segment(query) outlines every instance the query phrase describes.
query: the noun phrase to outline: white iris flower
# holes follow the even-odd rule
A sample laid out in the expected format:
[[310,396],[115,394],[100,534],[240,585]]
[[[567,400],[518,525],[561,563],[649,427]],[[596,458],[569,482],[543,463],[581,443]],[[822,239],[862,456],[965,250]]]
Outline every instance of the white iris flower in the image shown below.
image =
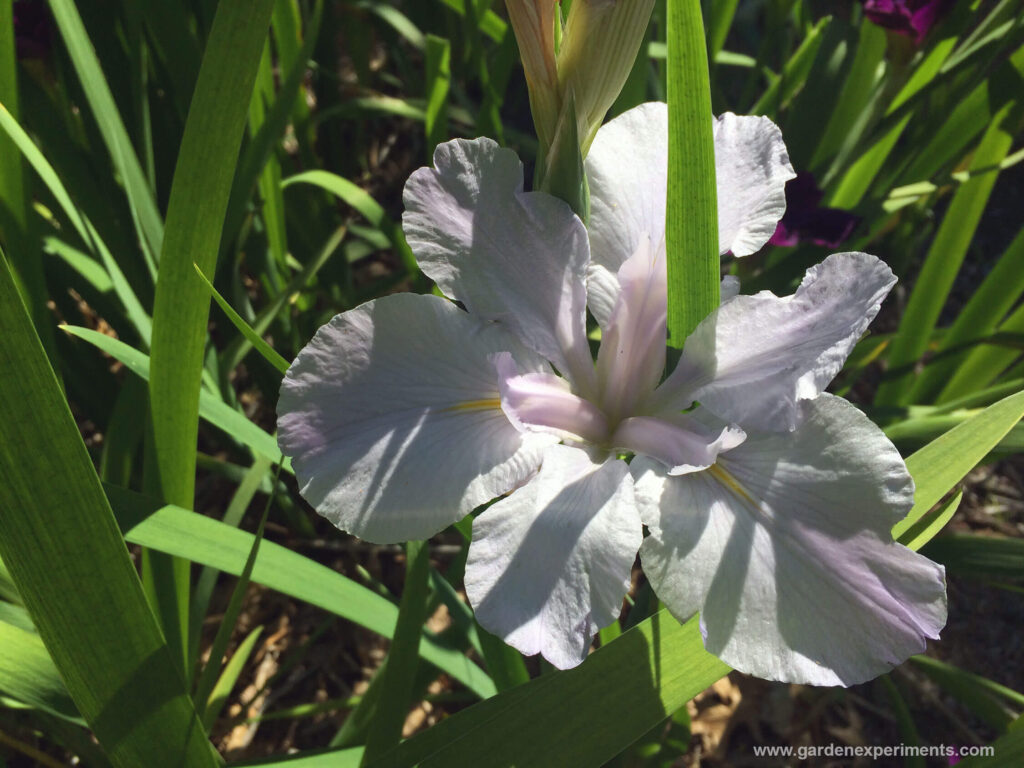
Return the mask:
[[[646,104],[602,127],[586,161],[593,209],[589,232],[564,202],[543,193],[523,191],[523,171],[517,155],[487,139],[451,141],[438,147],[434,167],[415,171],[406,187],[404,229],[420,265],[450,299],[406,294],[381,298],[334,317],[299,355],[284,380],[279,406],[280,444],[293,463],[304,497],[339,528],[376,543],[426,538],[499,496],[475,521],[464,582],[480,624],[526,654],[539,653],[560,669],[581,663],[596,631],[618,616],[637,552],[657,595],[680,620],[699,612],[706,648],[740,671],[771,679],[825,685],[858,683],[883,673],[936,638],[946,618],[943,568],[891,540],[890,529],[912,506],[913,482],[897,450],[877,427],[845,400],[823,393],[896,280],[885,263],[863,253],[835,254],[809,271],[794,295],[729,296],[691,335],[675,368],[664,381],[666,329],[665,226],[667,112],[664,104]],[[715,122],[720,250],[742,257],[768,241],[784,211],[784,184],[793,174],[779,131],[768,119],[724,115]],[[585,335],[588,306],[604,332],[595,367]]]

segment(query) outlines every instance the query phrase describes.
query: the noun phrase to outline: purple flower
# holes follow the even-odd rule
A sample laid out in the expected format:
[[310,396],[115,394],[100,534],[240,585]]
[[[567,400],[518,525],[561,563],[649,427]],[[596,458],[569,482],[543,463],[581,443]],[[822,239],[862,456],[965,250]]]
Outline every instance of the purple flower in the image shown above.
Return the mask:
[[51,48],[52,29],[50,16],[45,2],[38,0],[16,0],[13,6],[14,29],[16,45],[16,55],[19,60],[32,59],[43,59],[48,56]]
[[812,173],[801,172],[787,183],[785,190],[786,210],[769,243],[776,246],[794,246],[803,241],[830,248],[835,248],[845,241],[860,222],[860,218],[844,210],[819,206],[823,195]]
[[881,26],[901,34],[912,37],[920,44],[929,31],[952,4],[952,0],[864,0],[864,12],[869,20]]

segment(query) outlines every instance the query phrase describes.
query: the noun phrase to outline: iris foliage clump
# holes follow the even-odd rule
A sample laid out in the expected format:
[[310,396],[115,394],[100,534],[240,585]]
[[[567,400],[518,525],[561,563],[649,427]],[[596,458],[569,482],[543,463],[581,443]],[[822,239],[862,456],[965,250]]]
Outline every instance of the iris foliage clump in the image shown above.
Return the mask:
[[[1012,612],[1024,579],[1019,455],[1024,449],[1024,233],[1019,216],[1024,105],[1024,11],[1019,0],[857,2],[644,0],[163,0],[151,3],[0,1],[0,764],[113,766],[314,765],[689,765],[709,745],[724,762],[750,745],[729,728],[709,743],[698,700],[726,689],[786,691],[810,712],[800,727],[831,742],[833,712],[869,701],[870,721],[848,743],[899,743],[947,760],[951,741],[994,749],[961,765],[1011,765],[1024,755],[1021,678],[990,660],[1014,656],[1012,631],[970,634],[959,584]],[[774,719],[774,742],[808,743]]]

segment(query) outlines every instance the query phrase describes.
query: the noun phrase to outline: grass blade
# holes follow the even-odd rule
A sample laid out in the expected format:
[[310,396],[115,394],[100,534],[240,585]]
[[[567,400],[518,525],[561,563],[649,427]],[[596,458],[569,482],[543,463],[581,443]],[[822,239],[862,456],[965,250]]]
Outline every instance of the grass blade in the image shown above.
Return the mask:
[[83,242],[93,249],[102,262],[127,315],[145,344],[149,346],[151,333],[151,321],[111,253],[91,223],[72,201],[56,172],[29,137],[6,108],[0,103],[0,127],[14,143],[55,198],[71,224]]
[[198,680],[194,697],[197,709],[203,712],[201,718],[205,728],[209,732],[219,712],[219,707],[215,707],[213,693],[221,677],[221,662],[235,629],[262,540],[266,522],[272,500],[270,496],[261,517],[242,571],[233,590],[223,617],[219,624],[210,652],[208,660]]
[[1021,581],[1024,577],[1024,541],[1013,538],[963,534],[938,537],[923,550],[925,555],[945,565],[950,570],[972,579]]
[[[247,418],[244,414],[228,405],[204,389],[199,394],[198,412],[200,416],[240,443],[247,446],[255,452],[267,457],[280,455],[276,439]],[[143,353],[113,338],[89,329],[72,326],[61,326],[63,330],[89,342],[121,362],[135,374],[148,381],[151,377],[150,358]],[[286,460],[283,469],[290,471],[290,462]]]
[[811,169],[817,171],[833,158],[847,140],[852,126],[856,125],[858,116],[868,108],[872,92],[876,86],[878,68],[885,55],[887,40],[885,30],[875,24],[861,23],[857,46],[853,60],[834,109],[831,113],[824,131],[810,163]]
[[155,622],[79,431],[16,291],[4,260],[0,255],[0,392],[0,422],[3,432],[0,448],[0,553],[47,649],[82,715],[116,766],[215,766],[214,755],[173,664],[171,654]]
[[966,705],[969,711],[1000,732],[1005,730],[1012,720],[1011,711],[1005,702],[1011,702],[1018,708],[1024,707],[1024,696],[1009,688],[979,675],[974,674],[950,664],[922,655],[912,657],[912,662],[949,693]]
[[[228,506],[223,519],[224,524],[237,528],[252,500],[263,484],[272,465],[272,460],[259,454],[251,467],[245,473]],[[190,607],[191,615],[190,625],[191,629],[190,658],[197,659],[202,624],[207,612],[219,572],[215,568],[203,568],[197,581]],[[278,480],[274,478],[269,485],[268,492],[276,489]]]
[[892,528],[893,538],[900,539],[957,483],[986,456],[1024,415],[1024,391],[1002,400],[946,433],[909,457],[906,462],[916,486],[914,506],[903,520]]
[[[9,137],[0,133],[0,238],[8,244],[12,261],[11,266],[19,289],[22,293],[36,328],[49,356],[54,360],[53,318],[46,305],[48,298],[42,260],[29,231],[32,195],[20,154]],[[13,0],[0,0],[0,104],[6,104],[16,120],[19,115],[16,45],[13,24]]]
[[386,666],[380,671],[382,688],[376,714],[369,726],[363,764],[368,764],[385,752],[398,744],[411,702],[422,633],[421,629],[427,618],[427,606],[429,566],[429,543],[412,541],[406,544],[406,574],[396,627],[388,654]]
[[669,145],[666,238],[668,281],[668,316],[669,344],[681,348],[688,334],[718,305],[720,276],[714,144],[708,62],[699,0],[670,0],[668,4],[668,85]]
[[274,101],[255,134],[244,150],[235,175],[225,219],[224,238],[234,237],[241,227],[246,205],[251,197],[263,170],[285,132],[289,117],[299,100],[300,93],[307,67],[307,61],[311,55],[318,39],[322,16],[322,0],[315,5],[306,30],[306,38],[278,92]]
[[941,504],[932,512],[927,513],[901,535],[897,541],[913,550],[917,551],[939,533],[953,516],[959,507],[963,497],[963,490],[959,490],[954,496]]
[[[925,351],[928,336],[934,328],[971,242],[998,176],[998,166],[1010,149],[1016,124],[1019,120],[1015,102],[1009,102],[996,114],[978,148],[969,169],[975,174],[956,191],[928,253],[924,266],[916,282],[888,357],[889,367],[901,369],[901,374],[884,376],[875,398],[875,405],[899,405],[927,395],[928,390],[938,386],[939,380],[924,376],[916,384],[910,367]],[[993,169],[986,173],[978,173],[983,169]]]
[[120,116],[97,57],[73,0],[49,0],[49,4],[82,85],[92,111],[118,174],[123,180],[133,218],[145,251],[150,257],[150,269],[156,269],[152,256],[161,253],[163,234],[163,222],[147,180]]
[[5,650],[0,656],[0,692],[19,701],[60,718],[84,725],[53,662],[50,658],[42,641],[36,633],[24,630],[0,619],[0,646]]
[[387,215],[382,206],[365,191],[352,182],[328,171],[318,170],[311,170],[286,178],[282,183],[282,189],[297,184],[309,184],[320,188],[336,196],[359,213],[371,224],[379,229],[390,241],[406,270],[411,275],[418,275],[419,268],[414,256],[406,241],[401,226]]
[[[193,504],[199,394],[210,299],[194,274],[193,262],[205,273],[214,274],[222,228],[260,54],[268,29],[274,0],[222,0],[218,5],[192,100],[173,179],[154,307],[150,392],[153,462],[157,475],[155,485],[165,500],[190,508]],[[171,646],[187,667],[189,574],[186,563],[171,564],[173,573],[157,585],[156,594],[165,631]]]
[[198,265],[194,264],[197,274],[209,293],[235,326],[261,355],[282,374],[287,372],[289,363],[278,353],[261,337],[244,320],[216,290],[212,283],[203,274]]
[[785,105],[806,82],[823,40],[824,32],[831,20],[831,16],[826,16],[811,28],[797,50],[785,65],[780,76],[769,86],[747,113],[754,115],[775,115],[783,105]]
[[449,40],[429,34],[426,39],[426,100],[425,127],[427,140],[428,160],[432,161],[434,150],[438,144],[446,140],[448,136],[448,117],[449,93],[451,82],[451,52]]
[[[288,302],[293,300],[313,279],[319,271],[335,253],[347,234],[347,227],[341,226],[333,233],[319,252],[304,268],[291,279],[286,287],[265,307],[257,315],[251,327],[256,334],[264,333]],[[242,361],[252,348],[249,338],[243,335],[231,342],[222,354],[222,368],[225,372],[234,370]]]
[[[116,512],[126,540],[235,575],[241,573],[253,543],[253,535],[215,520],[172,505],[162,506],[157,502],[124,489],[107,486],[107,492]],[[390,601],[322,565],[269,541],[264,541],[253,568],[252,581],[309,603],[387,637],[394,634],[399,609]],[[468,658],[425,636],[420,647],[421,656],[456,679],[482,698],[494,695],[495,688],[488,676]]]
[[425,768],[470,765],[519,765],[534,768],[560,768],[567,765],[602,765],[729,671],[729,667],[704,650],[696,617],[682,625],[663,610],[594,653],[581,666],[568,671],[544,675],[461,712],[409,740],[373,764],[374,768],[403,768],[417,764]]
[[251,654],[256,643],[263,631],[263,626],[253,629],[239,645],[214,685],[208,699],[208,703],[204,717],[204,726],[208,731],[212,729],[244,667]]

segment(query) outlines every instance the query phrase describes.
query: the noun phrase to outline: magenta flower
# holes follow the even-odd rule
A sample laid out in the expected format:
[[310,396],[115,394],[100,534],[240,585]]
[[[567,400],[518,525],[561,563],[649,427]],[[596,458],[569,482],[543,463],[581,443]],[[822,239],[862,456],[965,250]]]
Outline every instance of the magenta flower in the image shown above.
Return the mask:
[[785,190],[786,210],[768,244],[776,246],[795,246],[802,242],[810,242],[820,246],[835,248],[847,240],[860,221],[860,217],[841,209],[820,206],[823,194],[810,172],[801,172],[787,183]]
[[864,0],[864,12],[869,20],[883,27],[913,38],[919,45],[927,34],[952,4],[952,0]]

